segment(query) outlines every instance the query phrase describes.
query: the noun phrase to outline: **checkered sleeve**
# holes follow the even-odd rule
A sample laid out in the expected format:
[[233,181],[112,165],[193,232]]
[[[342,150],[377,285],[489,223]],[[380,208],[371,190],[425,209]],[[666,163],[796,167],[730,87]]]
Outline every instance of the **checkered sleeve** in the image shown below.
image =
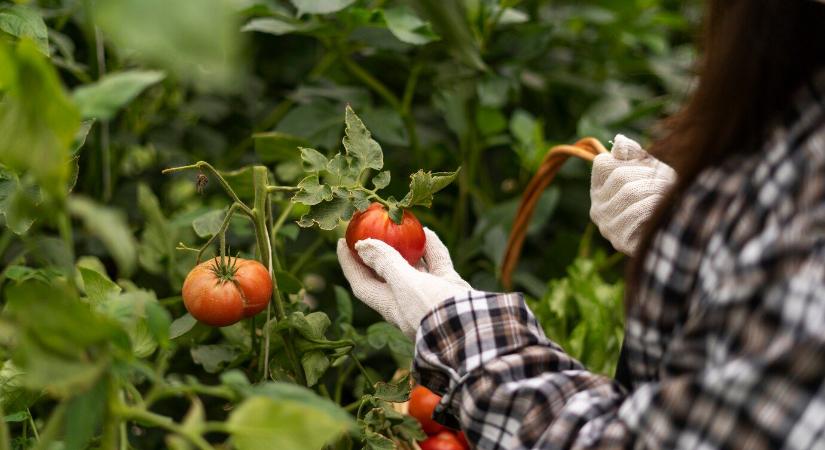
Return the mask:
[[623,427],[615,421],[616,411],[625,397],[622,387],[609,378],[588,372],[581,364],[548,339],[519,294],[473,293],[446,301],[424,318],[418,335],[414,371],[419,382],[444,396],[436,411],[435,419],[449,425],[451,416],[458,417],[462,429],[477,449],[569,448],[582,445],[584,435],[601,439],[614,439],[614,444],[623,445],[626,434]]

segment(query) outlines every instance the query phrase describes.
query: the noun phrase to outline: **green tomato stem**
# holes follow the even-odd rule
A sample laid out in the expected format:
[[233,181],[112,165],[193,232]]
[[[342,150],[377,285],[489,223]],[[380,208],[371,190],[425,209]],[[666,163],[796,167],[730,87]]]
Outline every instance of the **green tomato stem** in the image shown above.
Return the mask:
[[187,170],[205,170],[213,175],[228,195],[232,198],[235,203],[239,204],[240,209],[248,216],[252,218],[252,210],[243,202],[240,199],[229,184],[217,170],[210,164],[204,161],[199,161],[194,164],[164,169],[161,173],[165,174],[174,173]]

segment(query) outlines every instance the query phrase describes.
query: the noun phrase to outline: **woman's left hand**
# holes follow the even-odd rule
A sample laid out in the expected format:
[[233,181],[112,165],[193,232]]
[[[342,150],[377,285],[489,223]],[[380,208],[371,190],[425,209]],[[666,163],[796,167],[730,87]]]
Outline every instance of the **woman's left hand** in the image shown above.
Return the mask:
[[397,326],[409,337],[414,337],[423,317],[438,304],[452,297],[475,290],[456,273],[447,249],[435,233],[424,227],[426,239],[425,251],[422,261],[415,267],[411,266],[396,250],[380,240],[368,239],[358,241],[355,245],[356,251],[364,263],[360,263],[347,246],[344,239],[339,239],[337,252],[340,264],[353,292],[357,298],[378,312],[385,320]]

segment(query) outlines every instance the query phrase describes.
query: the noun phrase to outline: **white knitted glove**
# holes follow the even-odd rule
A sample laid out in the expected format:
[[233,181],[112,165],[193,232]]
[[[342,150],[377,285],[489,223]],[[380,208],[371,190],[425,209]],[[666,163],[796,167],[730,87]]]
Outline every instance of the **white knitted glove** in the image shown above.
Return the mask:
[[590,216],[604,237],[609,240],[616,249],[628,255],[634,254],[641,238],[642,227],[649,218],[660,200],[676,180],[676,173],[671,167],[651,156],[636,142],[620,134],[615,137],[612,152],[598,155],[594,158],[591,182],[591,203]]
[[339,262],[355,296],[360,300],[375,310],[387,321],[399,327],[408,336],[413,339],[424,315],[440,303],[452,297],[474,291],[471,286],[458,275],[454,269],[448,250],[435,233],[424,227],[426,239],[425,254],[418,268],[413,267],[394,249],[382,241],[375,239],[367,239],[356,242],[355,247],[364,264],[359,263],[347,246],[344,239],[339,239],[337,251]]

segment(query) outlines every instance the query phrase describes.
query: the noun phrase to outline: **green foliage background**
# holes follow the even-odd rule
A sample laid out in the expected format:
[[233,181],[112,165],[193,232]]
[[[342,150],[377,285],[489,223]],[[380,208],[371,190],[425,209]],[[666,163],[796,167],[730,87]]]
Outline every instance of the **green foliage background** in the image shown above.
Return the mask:
[[[690,86],[698,3],[667,0],[463,0],[459,1],[305,0],[41,0],[0,3],[0,284],[3,312],[0,318],[0,405],[5,416],[0,442],[16,448],[320,448],[383,448],[421,436],[418,427],[388,405],[407,396],[403,383],[381,384],[410,363],[412,343],[370,310],[351,298],[335,258],[335,243],[344,229],[300,228],[297,223],[309,207],[291,201],[290,189],[272,190],[274,257],[280,266],[277,279],[287,301],[288,319],[264,327],[264,317],[217,330],[199,324],[187,315],[179,296],[183,279],[196,260],[192,251],[217,233],[230,202],[213,175],[200,193],[195,171],[163,176],[161,169],[204,161],[218,169],[243,202],[253,202],[252,165],[266,165],[272,186],[295,186],[313,172],[307,158],[331,157],[341,149],[345,106],[350,104],[383,149],[383,167],[393,172],[385,194],[402,199],[413,172],[461,170],[454,183],[435,195],[431,208],[414,207],[416,215],[450,246],[458,271],[476,288],[496,291],[504,248],[521,192],[549,146],[592,135],[606,144],[618,131],[647,143],[654,122],[675,109]],[[621,342],[622,259],[589,226],[588,166],[571,160],[540,200],[514,280],[550,336],[593,370],[611,374]],[[249,222],[238,216],[229,223],[227,239],[233,253],[256,257],[256,236]],[[288,351],[294,343],[302,356],[297,363]],[[266,335],[273,340],[268,352],[262,350]]]

